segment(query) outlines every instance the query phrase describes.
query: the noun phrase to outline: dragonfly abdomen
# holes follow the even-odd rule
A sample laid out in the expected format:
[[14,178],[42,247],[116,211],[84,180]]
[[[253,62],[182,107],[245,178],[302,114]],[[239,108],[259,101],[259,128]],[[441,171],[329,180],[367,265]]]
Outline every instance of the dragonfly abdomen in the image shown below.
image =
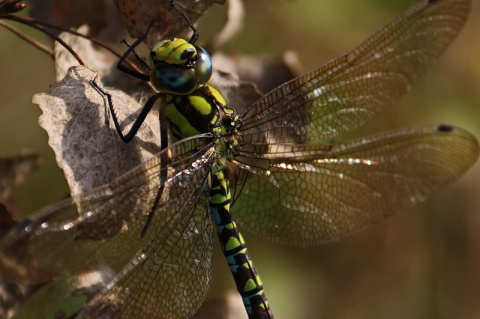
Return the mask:
[[262,282],[252,261],[249,254],[244,240],[231,216],[230,210],[231,194],[228,180],[225,176],[224,171],[220,171],[212,173],[212,183],[210,191],[210,198],[209,202],[211,215],[216,227],[222,249],[235,281],[238,291],[241,295],[247,312],[250,319],[261,319],[274,318],[265,295]]

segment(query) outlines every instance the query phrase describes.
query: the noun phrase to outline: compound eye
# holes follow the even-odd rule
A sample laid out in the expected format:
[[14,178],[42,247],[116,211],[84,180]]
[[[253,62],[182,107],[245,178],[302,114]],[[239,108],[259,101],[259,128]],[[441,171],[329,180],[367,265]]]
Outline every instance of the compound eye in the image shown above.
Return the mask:
[[196,47],[197,55],[197,59],[194,66],[197,82],[200,86],[208,82],[211,77],[212,73],[212,62],[210,56],[206,50],[204,48],[200,47]]
[[167,63],[157,63],[152,70],[150,80],[153,87],[160,92],[171,93],[177,95],[186,95],[192,93],[197,87],[197,80],[195,75],[195,71],[191,68],[186,68],[179,66],[171,65]]

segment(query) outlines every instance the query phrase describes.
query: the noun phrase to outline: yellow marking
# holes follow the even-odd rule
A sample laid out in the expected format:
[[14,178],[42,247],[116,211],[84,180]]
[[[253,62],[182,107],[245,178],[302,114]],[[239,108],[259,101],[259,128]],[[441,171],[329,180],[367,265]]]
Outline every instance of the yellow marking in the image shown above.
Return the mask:
[[210,122],[212,124],[216,124],[218,120],[219,116],[218,113],[215,113]]
[[226,106],[226,102],[225,98],[221,95],[219,91],[218,91],[214,88],[210,86],[208,86],[210,90],[211,93],[217,101],[221,103],[222,106]]
[[243,290],[246,292],[251,291],[257,288],[257,286],[254,280],[252,279],[248,279],[246,283]]
[[235,222],[232,222],[230,223],[226,225],[225,224],[225,228],[229,229],[230,230],[234,229],[235,227],[236,229],[236,225]]
[[223,185],[225,184],[223,183],[225,180],[225,179],[223,171],[221,171],[221,170],[217,172],[216,175],[218,179],[222,182],[222,186]]
[[241,245],[235,237],[230,237],[226,245],[225,244],[225,249],[228,251],[233,249]]
[[[169,56],[165,59],[165,62],[169,64],[184,64],[189,60],[194,59],[196,55],[196,50],[193,45],[185,41],[186,43],[181,44],[173,50]],[[186,50],[193,50],[194,52],[192,55],[182,59],[182,56]],[[182,40],[184,39],[179,39]]]
[[165,114],[169,121],[176,125],[181,132],[180,136],[184,138],[198,134],[200,134],[200,132],[190,125],[189,120],[182,115],[176,108],[174,104],[168,104],[166,108],[165,109]]
[[202,115],[208,115],[211,113],[212,109],[211,105],[202,97],[198,96],[188,96],[191,105]]
[[165,40],[158,43],[152,48],[152,52],[155,54],[154,61],[155,62],[163,61],[169,64],[178,65],[184,64],[189,60],[181,57],[184,52],[189,49],[194,51],[195,53],[190,56],[189,59],[195,58],[196,54],[196,50],[194,46],[186,41],[187,40],[179,38],[175,38],[172,40]]
[[163,61],[168,54],[169,54],[169,50],[165,47],[168,47],[169,42],[172,42],[169,40],[162,40],[164,41],[159,41],[152,49],[151,51],[155,53],[154,62],[156,62]]
[[224,202],[225,198],[224,196],[220,194],[217,194],[211,197],[210,198],[210,202],[215,204],[219,204],[223,202]]
[[256,282],[257,280],[258,285],[263,286],[263,283],[260,277],[260,276],[257,275],[256,278]]

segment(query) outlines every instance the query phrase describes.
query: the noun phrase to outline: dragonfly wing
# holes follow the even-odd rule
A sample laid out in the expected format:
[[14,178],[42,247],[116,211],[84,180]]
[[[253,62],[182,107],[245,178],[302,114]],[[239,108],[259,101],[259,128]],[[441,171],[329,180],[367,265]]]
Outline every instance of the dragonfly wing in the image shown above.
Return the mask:
[[[419,202],[436,190],[452,182],[461,176],[477,159],[479,150],[477,140],[466,131],[448,126],[429,126],[386,132],[368,137],[330,145],[329,150],[320,145],[316,156],[315,146],[297,146],[296,156],[291,155],[291,149],[287,153],[292,158],[285,158],[281,147],[277,147],[278,159],[273,158],[268,169],[251,165],[252,159],[247,163],[235,163],[241,168],[251,173],[242,185],[236,185],[241,189],[232,209],[236,221],[253,233],[270,240],[288,244],[309,245],[333,241],[371,225],[377,223],[408,205]],[[294,161],[297,156],[300,160]]]
[[360,126],[383,110],[397,101],[411,86],[418,77],[424,73],[457,35],[467,19],[471,5],[470,0],[440,0],[436,1],[423,1],[408,10],[349,53],[276,88],[254,104],[242,115],[241,137],[246,144],[294,143],[299,144],[318,143],[325,139],[337,136]]
[[179,216],[169,228],[157,228],[157,224],[149,227],[155,227],[156,237],[135,256],[131,262],[119,272],[113,281],[100,293],[95,296],[77,318],[191,318],[203,302],[210,285],[213,250],[213,231],[211,219],[208,213],[208,200],[203,193],[197,204],[193,207],[185,203],[186,212],[178,212]]
[[[138,317],[143,310],[148,318],[155,318],[151,313],[154,308],[160,311],[173,311],[173,302],[184,303],[179,309],[185,313],[179,318],[186,318],[196,310],[203,300],[209,285],[212,253],[212,228],[209,216],[204,209],[207,204],[205,187],[210,169],[213,137],[207,135],[184,140],[175,144],[145,163],[110,183],[71,199],[65,200],[44,209],[21,222],[0,241],[0,275],[3,280],[12,281],[43,282],[57,276],[107,265],[119,273],[102,294],[106,298],[116,298],[125,304],[125,309],[121,306],[119,312],[131,314],[134,308],[138,315],[125,318]],[[160,186],[161,170],[167,170],[167,175],[161,184],[165,186],[146,234],[141,238],[141,232],[145,224]],[[161,165],[161,159],[166,160],[166,165]],[[178,286],[167,286],[177,282]],[[145,300],[139,298],[150,296]]]

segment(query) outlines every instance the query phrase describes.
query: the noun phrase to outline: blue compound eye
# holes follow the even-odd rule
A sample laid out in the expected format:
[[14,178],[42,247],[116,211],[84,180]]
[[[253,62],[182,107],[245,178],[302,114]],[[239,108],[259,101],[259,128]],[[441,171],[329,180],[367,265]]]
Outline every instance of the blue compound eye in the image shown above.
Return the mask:
[[198,86],[194,68],[186,68],[166,63],[157,63],[152,70],[150,81],[153,87],[160,92],[170,93],[178,95],[186,95],[192,93]]
[[196,47],[197,53],[197,59],[194,66],[196,77],[198,84],[202,85],[208,82],[211,77],[212,73],[212,62],[210,56],[206,50],[204,48],[200,47]]
[[[153,87],[160,92],[176,94],[177,95],[186,95],[191,93],[199,87],[207,83],[211,77],[212,73],[212,64],[210,56],[206,50],[200,47],[195,47],[196,56],[182,64],[171,63],[167,58],[161,61],[154,63],[150,77],[150,81]],[[155,51],[151,51],[157,53],[156,57],[157,59],[162,51],[156,47]],[[165,44],[170,44],[173,42],[166,42],[162,45],[156,45],[161,48],[165,48]],[[175,62],[179,62],[179,60],[174,58]],[[169,59],[172,56],[168,55]]]

